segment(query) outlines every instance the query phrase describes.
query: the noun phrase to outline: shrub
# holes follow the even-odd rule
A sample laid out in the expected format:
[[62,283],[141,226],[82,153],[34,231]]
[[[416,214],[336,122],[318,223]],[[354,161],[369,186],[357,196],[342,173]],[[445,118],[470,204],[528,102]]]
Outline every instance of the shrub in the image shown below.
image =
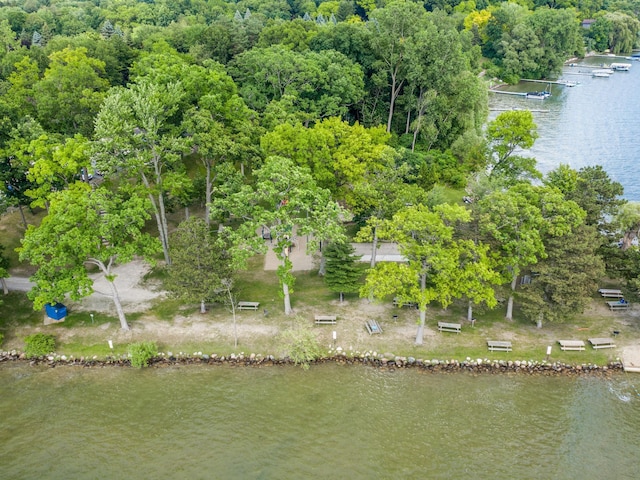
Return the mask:
[[24,352],[27,358],[32,358],[46,355],[53,352],[55,349],[55,339],[52,335],[40,333],[38,333],[25,337],[25,348]]
[[283,338],[285,342],[289,357],[296,365],[300,365],[305,370],[309,368],[310,362],[316,360],[322,356],[323,350],[314,333],[307,327],[301,327],[296,329],[288,330],[283,333]]
[[141,368],[148,366],[150,360],[156,356],[158,352],[157,343],[149,341],[150,342],[140,342],[129,345],[128,351],[130,356],[131,365],[132,367]]

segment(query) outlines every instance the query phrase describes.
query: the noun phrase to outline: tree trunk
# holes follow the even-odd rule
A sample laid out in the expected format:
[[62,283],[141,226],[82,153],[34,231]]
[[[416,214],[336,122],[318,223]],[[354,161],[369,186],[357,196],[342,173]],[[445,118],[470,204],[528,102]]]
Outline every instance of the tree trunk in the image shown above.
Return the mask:
[[161,243],[166,264],[170,266],[170,261],[168,245],[168,239],[165,238],[164,233],[163,225],[159,208],[155,196],[151,192],[151,188],[148,180],[145,174],[141,174],[141,177],[145,186],[149,192],[148,197],[151,203],[156,221],[159,235]]
[[538,316],[536,324],[538,329],[541,329],[543,325],[543,313],[539,313]]
[[[322,247],[323,243],[321,240],[320,245],[321,245],[320,252],[320,261],[318,275],[323,277],[326,273],[326,258],[323,252],[323,251]],[[328,241],[325,240],[324,245],[328,245]]]
[[286,283],[283,282],[283,287],[282,285],[283,290],[284,304],[285,314],[289,316],[292,312],[291,304],[290,300],[289,287]]
[[9,291],[8,290],[8,286],[5,278],[0,278],[0,282],[2,285],[4,295],[8,295]]
[[513,305],[514,299],[513,292],[515,292],[517,281],[517,275],[514,275],[511,284],[511,293],[510,293],[507,305],[506,319],[511,320],[513,319]]
[[470,300],[469,299],[468,305],[467,320],[470,322],[472,322],[473,316],[473,302]]
[[128,331],[130,328],[127,322],[122,306],[112,273],[111,272],[111,267],[114,257],[112,257],[109,263],[109,268],[103,262],[96,259],[90,259],[90,263],[97,265],[103,273],[110,287],[112,293],[112,297],[120,322],[122,330]]
[[422,309],[420,309],[420,317],[415,343],[417,345],[422,345],[423,343],[424,328],[426,321],[426,308]]
[[210,208],[212,193],[211,167],[211,165],[209,162],[204,162],[206,170],[206,178],[205,201],[205,221],[207,228],[210,228]]
[[389,133],[391,132],[392,120],[395,106],[395,102],[397,95],[396,78],[397,76],[395,70],[391,75],[392,81],[391,88],[390,103],[388,116],[387,127],[387,132]]
[[341,304],[344,300],[344,293],[342,292],[340,292],[340,302]]
[[234,348],[237,348],[238,342],[237,329],[236,316],[236,312],[234,299],[231,290],[231,284],[227,282],[226,288],[230,303],[232,311],[233,322],[234,340]]
[[158,202],[160,211],[160,215],[162,231],[161,235],[163,242],[163,251],[165,254],[165,260],[167,265],[171,265],[171,262],[169,250],[169,244],[168,227],[163,195],[161,191],[158,195]]
[[121,303],[117,289],[115,285],[114,281],[108,281],[112,292],[112,296],[113,300],[120,322],[122,330],[128,331],[130,328],[127,322]]
[[188,220],[190,217],[190,211],[188,206],[185,206],[185,220]]
[[206,313],[206,309],[204,300],[201,300],[200,307],[200,313],[202,314]]
[[18,206],[21,216],[24,228],[25,228],[25,231],[28,227],[28,226],[24,212],[23,207],[21,204],[18,204]]
[[377,231],[377,227],[376,225],[373,229],[372,249],[370,265],[371,268],[374,268],[376,264],[377,242],[378,243]]

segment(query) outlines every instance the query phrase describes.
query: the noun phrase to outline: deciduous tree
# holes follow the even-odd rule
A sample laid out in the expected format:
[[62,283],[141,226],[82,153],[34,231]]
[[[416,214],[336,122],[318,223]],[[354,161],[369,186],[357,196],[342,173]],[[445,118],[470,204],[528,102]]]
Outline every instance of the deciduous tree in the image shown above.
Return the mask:
[[461,275],[459,270],[468,268],[470,263],[461,261],[463,252],[468,251],[474,248],[473,242],[457,239],[455,234],[457,222],[469,222],[471,213],[462,206],[443,204],[431,209],[422,205],[408,207],[395,214],[391,220],[386,222],[381,230],[381,237],[397,242],[401,254],[406,258],[407,262],[379,262],[367,275],[365,286],[361,290],[361,295],[381,299],[392,295],[396,296],[400,303],[416,303],[420,312],[420,320],[416,337],[416,344],[422,345],[427,306],[435,300],[445,307],[464,290],[460,282],[465,281],[468,275]]
[[[294,235],[307,235],[309,239],[307,246],[307,253],[317,250],[319,240],[341,241],[344,237],[341,222],[344,213],[337,203],[331,200],[330,192],[317,186],[308,170],[297,166],[289,159],[281,157],[269,157],[261,168],[254,172],[255,186],[245,185],[236,193],[214,199],[212,207],[212,215],[219,218],[225,213],[231,214],[240,220],[241,224],[234,228],[224,227],[223,232],[229,235],[231,242],[231,252],[237,265],[242,265],[244,259],[258,252],[265,253],[270,245],[280,262],[277,272],[282,289],[285,315],[292,314],[290,295],[295,278],[292,273],[292,264],[289,254],[295,242]],[[273,241],[267,244],[259,233],[263,229],[269,230]]]
[[92,293],[92,281],[87,271],[87,266],[96,266],[108,282],[122,329],[129,330],[128,324],[121,304],[113,270],[116,264],[128,263],[135,255],[142,255],[149,259],[160,250],[158,242],[143,231],[148,216],[144,198],[130,191],[123,191],[118,195],[104,188],[93,189],[83,182],[78,182],[68,189],[58,192],[51,196],[49,213],[38,227],[30,225],[19,249],[19,257],[23,262],[27,260],[39,269],[30,279],[36,284],[29,294],[34,303],[34,309],[39,310],[47,303],[62,302],[67,294],[75,301]]

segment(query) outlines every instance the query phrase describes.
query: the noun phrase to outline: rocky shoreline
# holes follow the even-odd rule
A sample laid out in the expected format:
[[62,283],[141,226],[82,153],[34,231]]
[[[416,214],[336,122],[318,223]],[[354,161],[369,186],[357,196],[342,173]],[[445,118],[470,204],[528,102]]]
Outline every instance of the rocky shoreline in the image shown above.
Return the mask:
[[[623,362],[616,361],[603,366],[591,364],[568,364],[557,362],[517,360],[467,359],[463,361],[455,360],[428,360],[397,356],[390,354],[376,354],[350,355],[339,353],[332,356],[324,357],[309,363],[310,365],[328,363],[334,363],[344,365],[365,365],[389,370],[414,368],[422,371],[436,373],[451,373],[460,372],[493,374],[512,373],[549,376],[564,375],[570,376],[581,375],[597,375],[604,376],[623,371]],[[210,355],[198,352],[192,355],[182,353],[176,354],[170,352],[166,354],[162,353],[150,360],[149,367],[160,368],[183,365],[218,365],[260,367],[294,365],[294,361],[287,357],[278,357],[271,355],[250,354]],[[29,359],[21,352],[0,352],[0,364],[7,362],[19,362],[34,365],[43,365],[52,368],[59,366],[76,366],[85,368],[132,367],[126,355],[109,357],[103,359],[82,357],[76,358],[63,355],[53,355]]]

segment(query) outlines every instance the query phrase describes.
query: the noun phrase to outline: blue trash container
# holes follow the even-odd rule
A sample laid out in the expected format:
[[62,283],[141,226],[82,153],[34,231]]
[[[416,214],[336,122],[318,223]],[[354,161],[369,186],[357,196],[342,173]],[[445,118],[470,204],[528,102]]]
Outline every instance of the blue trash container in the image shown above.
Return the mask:
[[55,320],[60,320],[64,319],[67,315],[67,307],[59,302],[54,304],[45,304],[45,310],[48,317]]

